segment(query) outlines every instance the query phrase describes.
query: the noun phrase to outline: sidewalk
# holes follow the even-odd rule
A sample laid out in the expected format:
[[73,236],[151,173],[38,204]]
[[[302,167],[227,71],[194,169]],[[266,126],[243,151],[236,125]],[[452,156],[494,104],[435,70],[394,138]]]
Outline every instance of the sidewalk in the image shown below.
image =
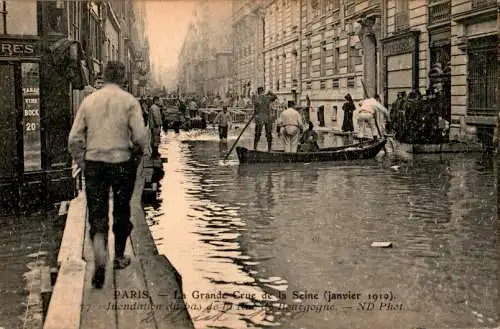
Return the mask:
[[[145,219],[141,201],[144,184],[144,169],[139,167],[135,189],[131,202],[132,221],[134,226],[131,237],[127,242],[126,253],[132,257],[131,265],[122,270],[113,270],[114,237],[110,229],[109,240],[110,252],[104,287],[100,290],[92,289],[91,280],[93,272],[93,253],[86,222],[87,212],[85,196],[83,192],[71,202],[58,260],[60,266],[43,329],[126,329],[130,328],[161,329],[179,328],[194,329],[193,325],[183,300],[173,299],[174,291],[182,296],[182,284],[180,276],[175,269],[164,256],[159,255]],[[110,205],[110,216],[112,210]]]

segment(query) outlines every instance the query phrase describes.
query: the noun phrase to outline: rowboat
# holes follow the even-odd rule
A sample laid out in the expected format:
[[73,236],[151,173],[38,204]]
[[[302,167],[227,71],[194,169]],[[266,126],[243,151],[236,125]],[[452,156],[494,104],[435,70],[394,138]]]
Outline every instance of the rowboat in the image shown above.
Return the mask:
[[343,161],[367,159],[374,158],[382,149],[385,146],[386,140],[381,138],[380,140],[365,142],[336,147],[322,148],[318,151],[314,152],[301,152],[291,153],[278,150],[269,152],[262,151],[250,150],[244,147],[237,147],[236,150],[240,164],[247,163],[278,163],[301,162],[307,163],[312,162],[335,161]]

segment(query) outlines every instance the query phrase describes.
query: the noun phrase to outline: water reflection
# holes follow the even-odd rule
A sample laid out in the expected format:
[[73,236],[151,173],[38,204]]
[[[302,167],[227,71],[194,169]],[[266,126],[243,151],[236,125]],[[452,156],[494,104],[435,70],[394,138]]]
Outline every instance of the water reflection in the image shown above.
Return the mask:
[[[272,325],[287,328],[366,328],[368,322],[372,328],[441,327],[465,327],[498,322],[498,313],[494,306],[498,303],[498,260],[496,231],[498,227],[494,173],[490,160],[470,155],[434,156],[418,156],[398,169],[391,169],[389,164],[374,161],[340,164],[300,164],[244,166],[218,166],[224,148],[216,141],[182,143],[173,139],[168,141],[169,160],[165,182],[162,209],[168,216],[159,219],[160,223],[153,233],[162,238],[160,251],[166,254],[182,275],[188,302],[207,306],[216,301],[224,310],[224,318],[202,317],[207,312],[191,310],[199,328],[264,328]],[[327,302],[322,298],[313,301],[297,297],[297,292],[317,293],[322,297],[325,290],[356,293],[393,292],[404,311],[392,312],[355,312],[356,301]],[[313,311],[294,313],[293,307],[298,305],[334,305],[336,310]],[[192,294],[194,290],[226,293],[225,297],[212,300],[194,299]],[[370,248],[372,241],[391,241],[394,247],[390,249]]]

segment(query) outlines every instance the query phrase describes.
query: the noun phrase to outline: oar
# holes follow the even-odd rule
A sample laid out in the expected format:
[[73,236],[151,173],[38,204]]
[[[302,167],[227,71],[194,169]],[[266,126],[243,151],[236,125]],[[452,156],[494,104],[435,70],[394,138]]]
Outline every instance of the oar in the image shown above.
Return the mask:
[[225,162],[227,159],[229,155],[230,155],[234,148],[237,144],[242,135],[247,128],[255,117],[256,116],[255,112],[250,119],[246,124],[240,133],[235,142],[234,142],[232,146],[225,156],[223,160]]

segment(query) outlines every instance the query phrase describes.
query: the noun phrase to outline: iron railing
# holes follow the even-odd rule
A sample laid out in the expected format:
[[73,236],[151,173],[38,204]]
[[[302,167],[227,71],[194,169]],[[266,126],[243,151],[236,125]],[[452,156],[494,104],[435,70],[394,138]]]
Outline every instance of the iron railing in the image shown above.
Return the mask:
[[479,9],[496,6],[497,2],[497,0],[472,0],[472,8],[475,9]]
[[429,10],[429,25],[440,24],[438,23],[449,22],[451,19],[451,1],[447,0],[448,1],[434,1],[430,3],[428,8]]
[[497,64],[496,57],[496,50],[494,49],[489,49],[479,50],[475,49],[470,51],[468,55],[468,102],[467,115],[472,116],[498,116],[498,111],[496,101]]

